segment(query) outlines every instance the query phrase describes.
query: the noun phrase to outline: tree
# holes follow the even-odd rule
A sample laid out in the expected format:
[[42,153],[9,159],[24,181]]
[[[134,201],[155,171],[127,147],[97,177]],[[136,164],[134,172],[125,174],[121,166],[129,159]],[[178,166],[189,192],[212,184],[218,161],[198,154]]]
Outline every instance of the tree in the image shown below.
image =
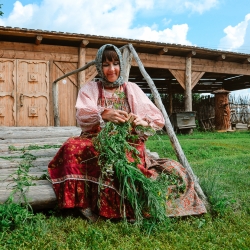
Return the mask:
[[2,4],[0,4],[0,15],[1,17],[4,13],[1,11],[2,5]]

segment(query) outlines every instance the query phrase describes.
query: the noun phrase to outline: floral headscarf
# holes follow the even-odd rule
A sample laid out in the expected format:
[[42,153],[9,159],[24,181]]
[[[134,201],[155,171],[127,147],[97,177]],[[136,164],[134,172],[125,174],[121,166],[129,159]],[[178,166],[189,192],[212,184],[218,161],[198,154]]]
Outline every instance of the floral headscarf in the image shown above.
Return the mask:
[[[97,52],[97,54],[95,59],[95,63],[97,71],[100,77],[100,79],[105,87],[117,87],[123,84],[124,82],[122,75],[123,75],[124,68],[122,55],[119,49],[115,46],[111,44],[104,44]],[[114,48],[118,56],[120,63],[120,74],[117,80],[113,82],[110,82],[106,79],[102,69],[102,58],[104,50],[111,47]]]

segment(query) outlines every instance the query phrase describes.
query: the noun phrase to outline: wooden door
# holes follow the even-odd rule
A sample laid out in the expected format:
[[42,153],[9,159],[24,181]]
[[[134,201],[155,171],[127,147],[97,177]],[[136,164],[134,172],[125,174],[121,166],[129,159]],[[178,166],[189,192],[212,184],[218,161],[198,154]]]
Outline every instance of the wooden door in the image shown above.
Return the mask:
[[17,101],[16,99],[17,111],[16,126],[49,126],[49,66],[47,61],[31,60],[17,60],[17,78],[16,76],[17,88],[16,93]]
[[16,60],[10,59],[0,59],[0,126],[16,126]]

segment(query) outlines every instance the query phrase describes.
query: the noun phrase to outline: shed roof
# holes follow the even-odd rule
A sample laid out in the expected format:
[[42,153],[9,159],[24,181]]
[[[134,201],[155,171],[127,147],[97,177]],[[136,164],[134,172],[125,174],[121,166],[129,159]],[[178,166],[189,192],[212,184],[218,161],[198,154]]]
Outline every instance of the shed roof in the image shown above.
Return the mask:
[[[22,28],[5,26],[0,26],[0,41],[27,43],[35,43],[37,36],[42,36],[42,44],[77,47],[81,46],[82,41],[85,39],[89,41],[87,48],[97,48],[106,43],[112,43],[118,47],[122,47],[126,44],[131,43],[138,53],[142,53],[159,55],[164,47],[166,51],[162,54],[169,56],[178,57],[186,57],[189,55],[197,59],[213,60],[214,61],[223,60],[223,62],[246,64],[250,65],[250,54],[240,53],[211,49],[200,47],[169,43],[157,42],[132,39],[84,34],[73,33]],[[201,93],[202,92],[212,92],[222,86],[223,87],[230,91],[248,88],[250,87],[250,74],[234,74],[210,72],[206,72],[198,84],[194,87],[193,92]],[[162,92],[166,92],[168,83],[173,84],[173,91],[182,93],[183,91],[182,87],[176,83],[172,74],[168,70],[159,68],[152,68],[148,67],[146,69],[151,77],[153,78],[158,89]],[[133,66],[131,69],[130,77],[136,82],[143,87],[145,92],[148,92],[149,90],[137,67]]]

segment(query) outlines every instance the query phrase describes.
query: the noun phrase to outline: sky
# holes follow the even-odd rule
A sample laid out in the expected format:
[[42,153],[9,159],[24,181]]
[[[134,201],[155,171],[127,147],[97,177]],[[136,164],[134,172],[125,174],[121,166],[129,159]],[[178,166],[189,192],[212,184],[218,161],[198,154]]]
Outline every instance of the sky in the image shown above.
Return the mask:
[[[0,0],[2,6],[1,10],[4,14],[0,19],[0,26],[7,26],[31,29],[38,29],[51,31],[77,33],[134,39],[203,47],[210,49],[215,49],[250,54],[250,0],[18,0]],[[250,95],[250,89],[234,93]]]

